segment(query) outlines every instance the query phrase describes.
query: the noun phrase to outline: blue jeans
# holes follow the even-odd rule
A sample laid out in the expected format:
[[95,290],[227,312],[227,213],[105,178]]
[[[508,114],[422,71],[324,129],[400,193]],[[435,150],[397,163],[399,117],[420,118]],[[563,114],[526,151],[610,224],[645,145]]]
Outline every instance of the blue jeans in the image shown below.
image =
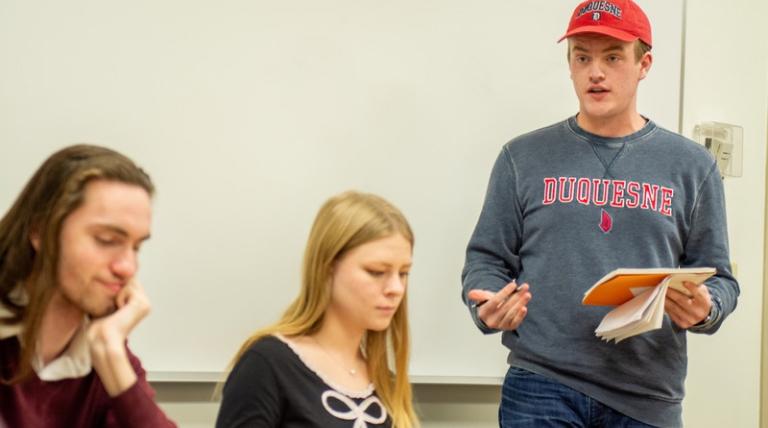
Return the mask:
[[609,428],[645,428],[652,427],[618,412],[591,398],[556,381],[520,368],[510,367],[504,381],[499,412],[499,426],[503,428],[516,427],[571,427],[594,428],[602,427]]

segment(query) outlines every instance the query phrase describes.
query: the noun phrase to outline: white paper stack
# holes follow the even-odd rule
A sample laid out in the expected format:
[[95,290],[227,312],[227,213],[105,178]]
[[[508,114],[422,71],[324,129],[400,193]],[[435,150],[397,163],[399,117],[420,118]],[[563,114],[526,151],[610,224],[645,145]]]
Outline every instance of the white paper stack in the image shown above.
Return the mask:
[[667,291],[669,287],[670,277],[668,277],[658,286],[649,288],[637,295],[629,301],[615,308],[606,315],[595,331],[596,335],[606,341],[613,340],[617,343],[629,337],[649,331],[661,328],[663,322],[665,299]]

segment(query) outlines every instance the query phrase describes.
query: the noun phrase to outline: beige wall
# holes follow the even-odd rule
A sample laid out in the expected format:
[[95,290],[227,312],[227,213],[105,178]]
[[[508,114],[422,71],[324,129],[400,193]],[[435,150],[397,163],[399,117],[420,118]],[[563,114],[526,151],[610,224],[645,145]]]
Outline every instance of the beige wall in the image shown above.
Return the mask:
[[[753,0],[732,0],[728,3],[717,0],[687,0],[684,90],[681,124],[683,135],[691,136],[694,124],[703,121],[719,121],[744,126],[744,177],[725,180],[732,258],[737,265],[742,292],[737,311],[726,323],[720,332],[712,337],[691,335],[689,353],[689,372],[684,410],[685,425],[691,427],[758,427],[760,407],[760,369],[762,294],[764,250],[764,201],[766,193],[766,119],[768,115],[768,68],[768,27],[764,24],[768,15],[768,2]],[[416,385],[417,405],[424,420],[424,428],[471,427],[495,427],[499,389],[491,386]],[[213,424],[218,405],[209,401],[211,386],[207,384],[164,383],[155,385],[161,406],[185,428],[208,427]]]
[[682,132],[690,137],[695,124],[704,121],[718,121],[741,125],[744,129],[744,153],[743,178],[725,178],[731,256],[738,268],[738,277],[742,291],[737,310],[718,333],[711,337],[691,335],[689,346],[689,372],[683,420],[691,427],[714,427],[719,426],[758,427],[760,400],[760,353],[764,241],[764,219],[767,105],[766,68],[768,31],[764,21],[768,16],[768,5],[765,1],[738,0],[726,2],[711,0],[688,0],[687,11]]

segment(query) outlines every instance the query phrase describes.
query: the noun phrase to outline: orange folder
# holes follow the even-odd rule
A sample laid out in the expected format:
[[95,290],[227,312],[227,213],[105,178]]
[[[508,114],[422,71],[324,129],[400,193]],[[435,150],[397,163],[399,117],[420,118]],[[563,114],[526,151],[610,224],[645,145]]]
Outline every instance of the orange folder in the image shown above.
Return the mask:
[[648,268],[644,269],[626,268],[617,269],[607,274],[593,285],[590,289],[585,292],[582,303],[586,305],[613,306],[620,305],[630,300],[636,295],[649,288],[659,285],[666,277],[670,276],[670,287],[689,295],[687,289],[683,286],[683,282],[692,282],[699,285],[716,273],[716,269],[711,267],[695,267],[693,268]]

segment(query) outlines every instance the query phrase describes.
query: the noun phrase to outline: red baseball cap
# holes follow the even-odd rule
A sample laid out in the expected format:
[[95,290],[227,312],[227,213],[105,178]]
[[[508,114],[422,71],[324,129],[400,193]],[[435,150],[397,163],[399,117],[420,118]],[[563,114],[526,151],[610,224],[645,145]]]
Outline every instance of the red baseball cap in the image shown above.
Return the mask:
[[560,38],[558,42],[564,39],[578,34],[593,33],[601,34],[627,42],[634,41],[638,39],[652,47],[651,25],[647,17],[638,5],[631,0],[618,0],[596,1],[588,0],[579,4],[573,12],[566,34]]

